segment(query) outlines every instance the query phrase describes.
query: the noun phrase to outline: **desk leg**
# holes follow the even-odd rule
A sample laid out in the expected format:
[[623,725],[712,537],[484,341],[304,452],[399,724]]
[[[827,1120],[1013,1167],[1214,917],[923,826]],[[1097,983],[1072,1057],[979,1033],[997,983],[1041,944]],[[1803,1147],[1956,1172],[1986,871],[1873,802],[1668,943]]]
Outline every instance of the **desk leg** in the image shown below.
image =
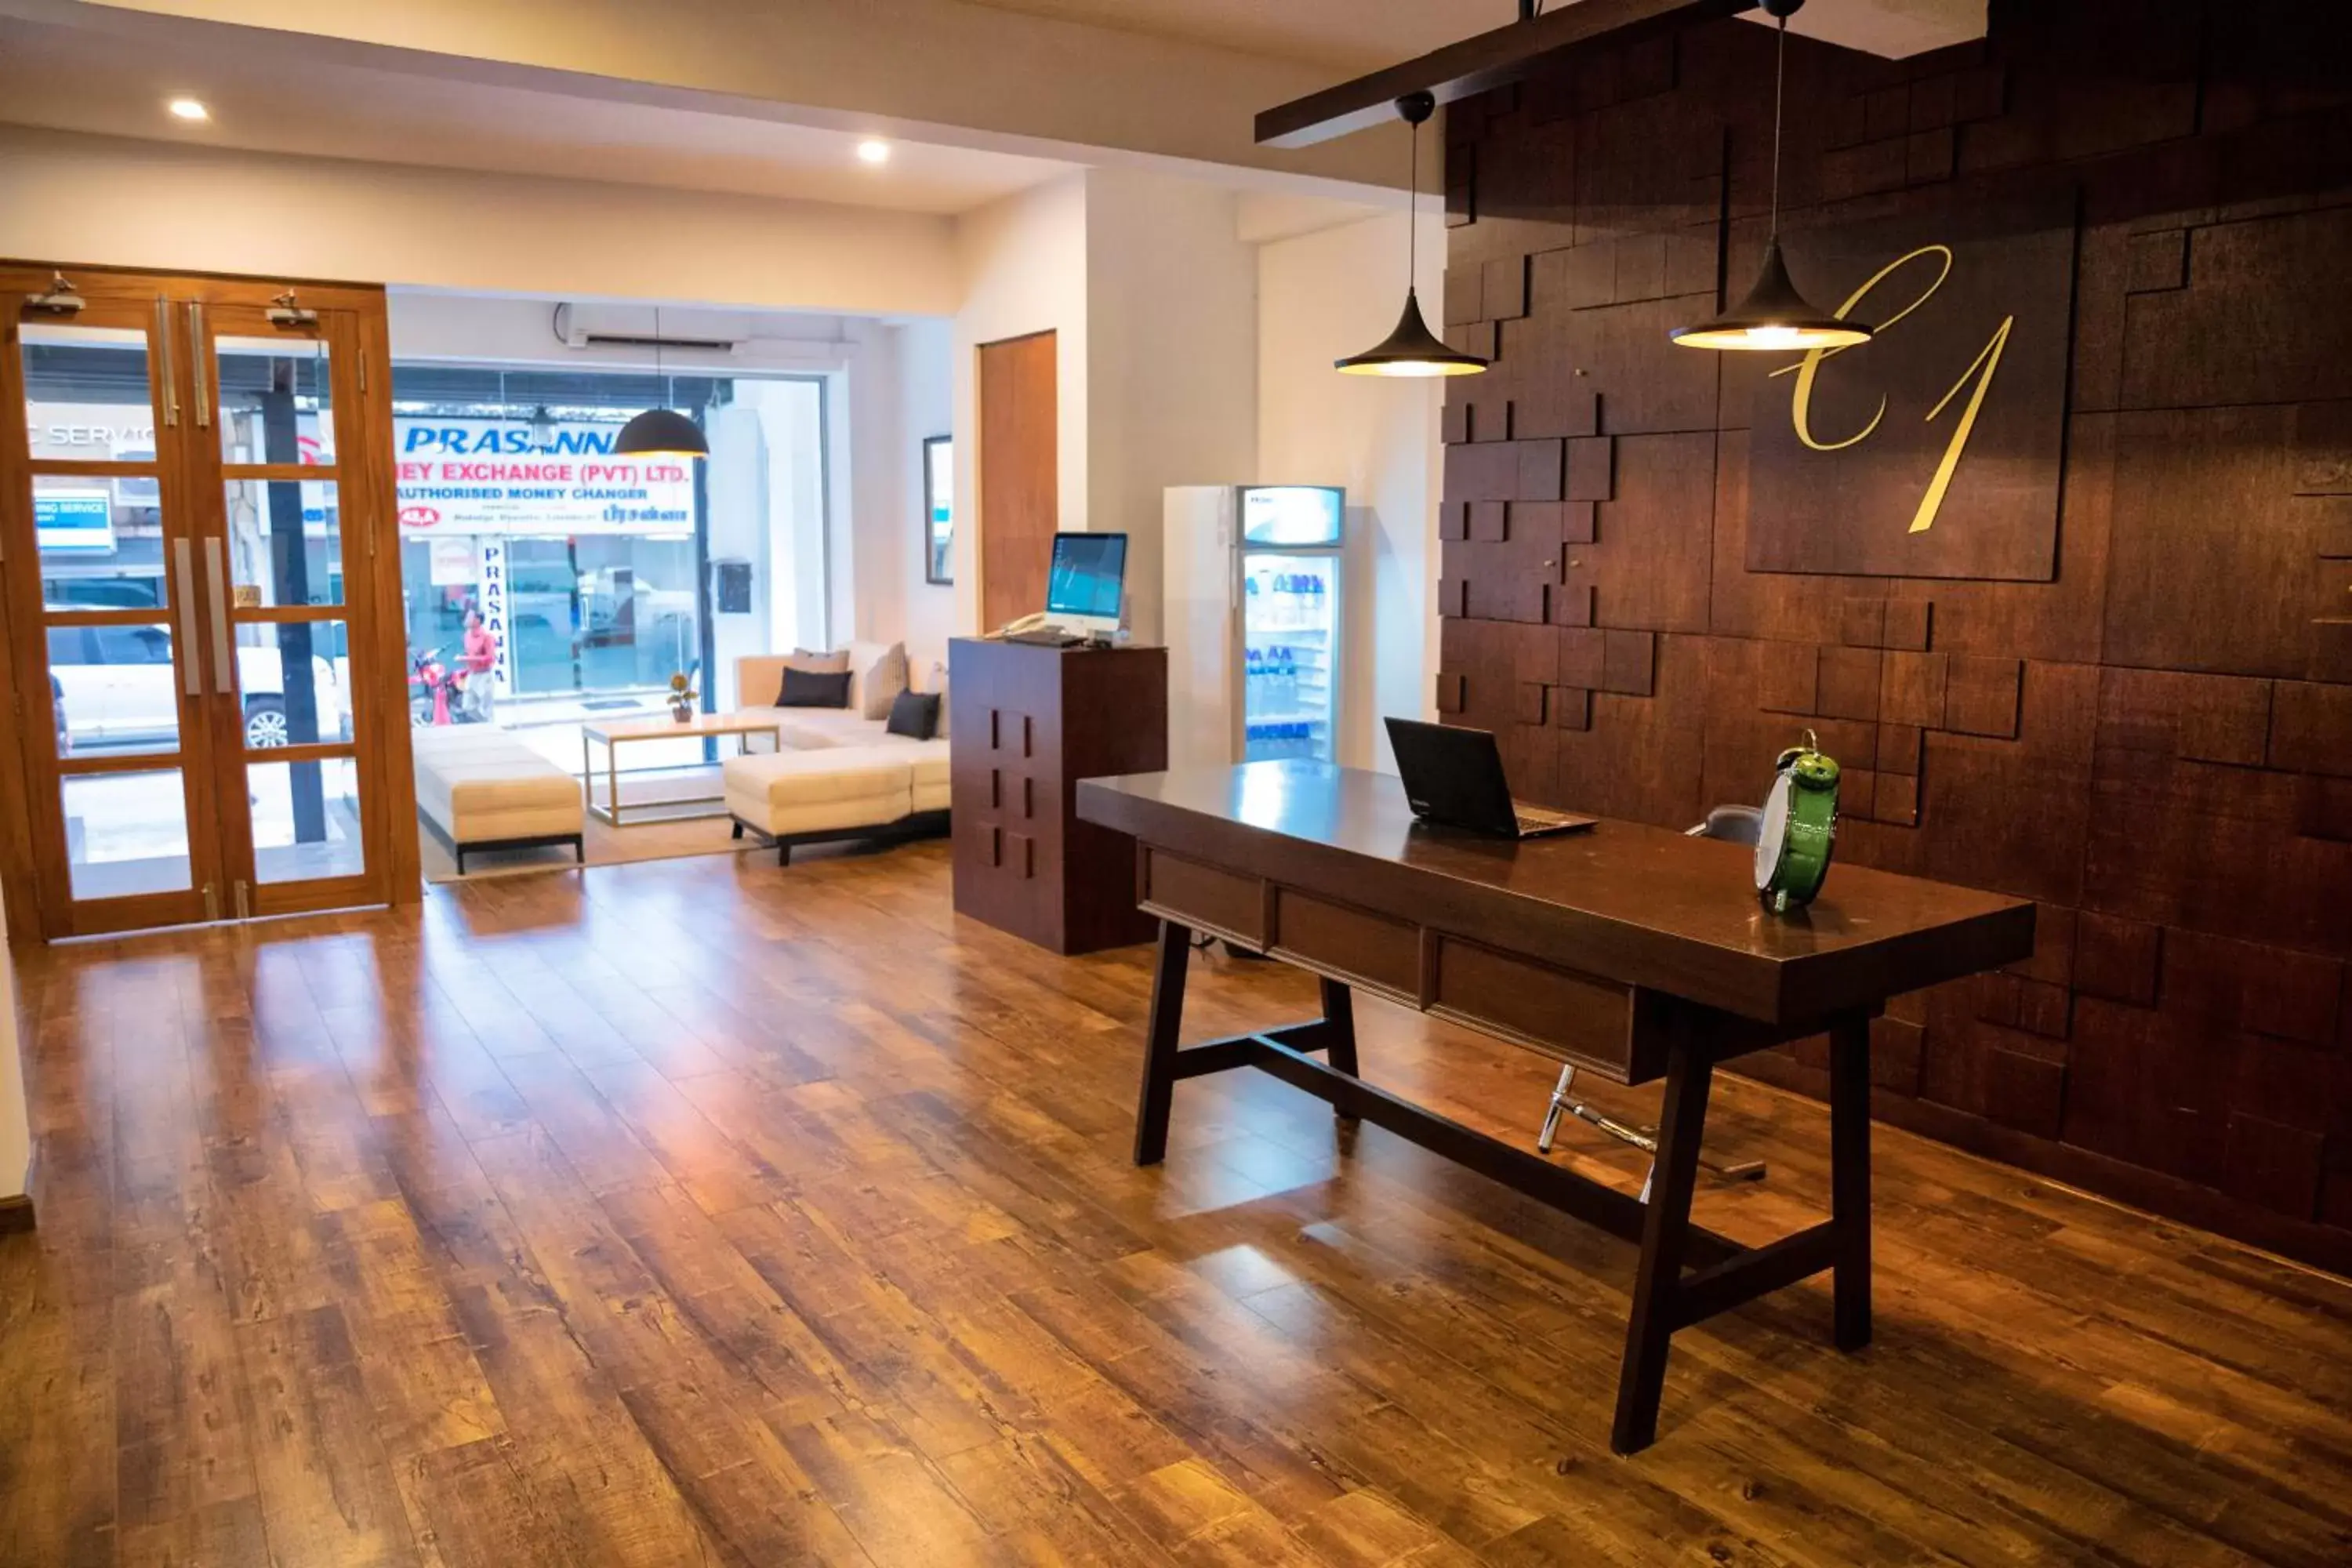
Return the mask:
[[1191,939],[1190,928],[1164,919],[1160,928],[1156,970],[1150,1006],[1145,1058],[1138,1112],[1134,1161],[1137,1165],[1156,1164],[1165,1158]]
[[1834,1299],[1834,1338],[1840,1350],[1853,1351],[1869,1344],[1872,1335],[1872,1268],[1869,1076],[1869,1019],[1858,1016],[1833,1026],[1830,1037],[1832,1222],[1835,1228]]
[[1352,1006],[1352,991],[1347,984],[1326,977],[1319,980],[1324,1028],[1320,1033],[1330,1066],[1351,1076],[1360,1076]]
[[1612,1450],[1622,1455],[1635,1453],[1654,1442],[1669,1346],[1678,1313],[1680,1287],[1712,1068],[1711,1060],[1685,1044],[1676,1044],[1669,1058],[1664,1109],[1644,1218],[1641,1254],[1620,1380],[1612,1441]]

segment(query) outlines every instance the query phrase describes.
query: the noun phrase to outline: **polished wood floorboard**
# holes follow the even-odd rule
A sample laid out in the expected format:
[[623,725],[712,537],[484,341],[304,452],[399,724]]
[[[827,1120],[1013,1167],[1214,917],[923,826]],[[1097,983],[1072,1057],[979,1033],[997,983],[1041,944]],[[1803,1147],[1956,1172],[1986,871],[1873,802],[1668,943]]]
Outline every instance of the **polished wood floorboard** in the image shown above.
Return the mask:
[[[1165,1167],[1128,1163],[1149,950],[1064,961],[951,915],[943,846],[796,864],[716,857],[435,889],[422,909],[166,935],[19,954],[38,1155],[39,1231],[0,1239],[0,1560],[11,1564],[631,1564],[2292,1563],[2352,1563],[2352,1286],[1889,1130],[1877,1139],[1878,1340],[1852,1358],[1832,1350],[1827,1284],[1807,1284],[1677,1336],[1657,1447],[1619,1460],[1605,1447],[1633,1253],[1255,1073],[1182,1083]],[[1552,1071],[1537,1059],[1369,1000],[1359,1015],[1367,1076],[1500,1133],[1531,1139]],[[1823,1109],[1751,1084],[1718,1081],[1709,1146],[1771,1163],[1762,1185],[1702,1184],[1701,1220],[1759,1241],[1820,1216],[1828,1194]],[[1188,1039],[1307,1015],[1311,980],[1222,956],[1195,964]],[[1635,1160],[1571,1121],[1561,1155],[1635,1186]]]

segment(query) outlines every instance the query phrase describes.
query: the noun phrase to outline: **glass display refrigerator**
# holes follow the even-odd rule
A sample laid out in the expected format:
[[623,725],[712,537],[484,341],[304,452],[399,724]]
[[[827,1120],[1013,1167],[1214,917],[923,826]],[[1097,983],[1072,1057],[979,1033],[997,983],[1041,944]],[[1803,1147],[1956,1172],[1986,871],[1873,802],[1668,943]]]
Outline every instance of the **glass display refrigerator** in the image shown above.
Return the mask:
[[1176,487],[1166,491],[1163,518],[1165,629],[1170,653],[1171,767],[1287,758],[1337,759],[1343,704],[1344,492],[1335,486]]

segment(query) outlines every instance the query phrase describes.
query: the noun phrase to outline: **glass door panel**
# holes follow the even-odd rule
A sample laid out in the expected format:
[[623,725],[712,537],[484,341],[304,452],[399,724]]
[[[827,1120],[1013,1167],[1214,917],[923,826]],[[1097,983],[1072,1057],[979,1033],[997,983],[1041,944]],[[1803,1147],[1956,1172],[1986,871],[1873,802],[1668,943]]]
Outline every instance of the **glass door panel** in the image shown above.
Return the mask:
[[101,312],[87,310],[73,321],[26,320],[18,327],[18,356],[30,458],[77,463],[156,461],[149,323],[139,315],[113,325],[85,319]]
[[1250,552],[1244,554],[1244,762],[1290,757],[1333,759],[1334,702],[1339,559],[1336,555]]
[[359,764],[352,755],[337,755],[307,762],[248,762],[247,771],[256,880],[264,885],[362,876],[368,868],[366,841],[360,805]]
[[161,769],[68,774],[60,779],[60,798],[71,896],[76,902],[99,903],[159,894],[192,894],[196,885],[191,850],[186,782],[180,769]]
[[229,566],[237,608],[341,605],[344,601],[343,541],[338,484],[334,480],[232,479],[225,484],[225,508],[230,554]]
[[137,473],[95,470],[37,473],[32,477],[31,497],[43,606],[49,609],[162,608],[169,604],[160,484],[152,463]]
[[219,336],[215,338],[221,457],[226,465],[334,465],[337,452],[332,357],[325,340],[287,333],[275,337]]

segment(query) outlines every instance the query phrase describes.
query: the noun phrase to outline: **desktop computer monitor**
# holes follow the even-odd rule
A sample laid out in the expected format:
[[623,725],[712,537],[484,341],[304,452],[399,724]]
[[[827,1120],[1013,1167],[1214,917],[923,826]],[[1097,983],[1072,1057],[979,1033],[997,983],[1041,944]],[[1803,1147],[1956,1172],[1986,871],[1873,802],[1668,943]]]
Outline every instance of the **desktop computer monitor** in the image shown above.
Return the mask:
[[1108,633],[1116,629],[1119,622],[1128,534],[1121,532],[1057,532],[1053,539],[1045,608],[1046,619],[1075,631]]

